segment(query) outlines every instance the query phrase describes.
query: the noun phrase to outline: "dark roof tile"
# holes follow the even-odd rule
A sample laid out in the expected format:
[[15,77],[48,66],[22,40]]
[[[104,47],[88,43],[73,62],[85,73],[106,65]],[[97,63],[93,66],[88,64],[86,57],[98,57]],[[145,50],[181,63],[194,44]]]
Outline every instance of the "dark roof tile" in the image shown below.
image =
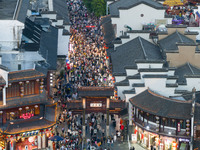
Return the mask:
[[9,72],[8,77],[8,79],[9,83],[23,81],[32,80],[40,78],[44,78],[45,76],[44,74],[38,71],[31,69],[27,70],[25,70],[19,71]]
[[189,63],[187,63],[179,67],[175,70],[175,75],[178,76],[178,81],[177,79],[178,84],[186,83],[186,78],[187,76],[190,77],[198,75],[199,77],[200,73],[200,69],[197,68]]
[[160,95],[156,94],[149,90],[145,90],[145,91],[135,96],[130,99],[131,104],[140,109],[151,114],[163,117],[178,119],[189,119],[191,118],[191,114],[190,116],[192,106],[191,102],[178,100],[171,99]]
[[165,50],[169,51],[178,50],[178,46],[177,43],[189,44],[193,44],[194,46],[195,42],[191,39],[189,38],[184,35],[183,35],[177,31],[172,34],[163,39],[162,39],[159,41],[158,42],[162,49]]
[[111,59],[113,67],[113,73],[120,73],[120,72],[124,73],[125,71],[125,67],[128,66],[136,66],[135,60],[139,59],[150,60],[162,60],[162,56],[159,47],[140,37],[138,37],[128,42],[117,47],[116,49],[117,50],[112,53],[111,54]]
[[155,1],[151,0],[118,0],[120,1],[116,1],[110,4],[109,7],[110,12],[111,16],[117,16],[118,18],[119,14],[119,9],[129,9],[140,4],[145,4],[151,7],[153,7],[157,9],[165,9],[165,7],[163,7],[163,5]]
[[95,97],[93,96],[98,97],[113,96],[114,94],[114,88],[112,87],[79,87],[78,90],[78,95],[81,97],[89,96],[90,97]]

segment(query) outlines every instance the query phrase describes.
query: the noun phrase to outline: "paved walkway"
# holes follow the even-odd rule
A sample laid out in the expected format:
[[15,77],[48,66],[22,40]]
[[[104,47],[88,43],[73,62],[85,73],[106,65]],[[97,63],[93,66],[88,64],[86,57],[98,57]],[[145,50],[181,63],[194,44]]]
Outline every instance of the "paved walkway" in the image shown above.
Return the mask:
[[148,150],[144,148],[139,145],[140,144],[134,143],[136,144],[131,144],[131,149],[134,145],[135,149],[136,150]]

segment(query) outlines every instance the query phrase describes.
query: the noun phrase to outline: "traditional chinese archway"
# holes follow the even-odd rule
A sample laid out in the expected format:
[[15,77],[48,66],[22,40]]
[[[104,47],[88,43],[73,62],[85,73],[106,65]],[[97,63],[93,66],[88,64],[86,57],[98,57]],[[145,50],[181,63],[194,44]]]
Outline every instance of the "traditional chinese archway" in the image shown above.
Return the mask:
[[68,101],[67,102],[66,104],[68,109],[71,109],[73,114],[75,114],[79,113],[83,114],[83,137],[85,137],[85,115],[93,112],[97,113],[101,112],[102,113],[107,114],[106,125],[106,133],[108,137],[109,135],[109,115],[112,114],[119,114],[121,110],[125,109],[125,101],[119,100],[114,100],[110,99],[114,96],[114,88],[112,87],[79,87],[78,90],[78,97],[82,99],[78,100],[74,100]]

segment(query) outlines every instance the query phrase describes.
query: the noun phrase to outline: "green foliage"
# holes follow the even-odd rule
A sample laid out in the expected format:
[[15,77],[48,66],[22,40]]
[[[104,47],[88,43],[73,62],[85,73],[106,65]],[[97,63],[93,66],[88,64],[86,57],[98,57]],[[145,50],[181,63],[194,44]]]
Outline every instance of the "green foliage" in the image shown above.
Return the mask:
[[83,0],[85,5],[90,13],[93,12],[94,12],[95,16],[99,17],[105,15],[106,13],[106,1],[104,0]]

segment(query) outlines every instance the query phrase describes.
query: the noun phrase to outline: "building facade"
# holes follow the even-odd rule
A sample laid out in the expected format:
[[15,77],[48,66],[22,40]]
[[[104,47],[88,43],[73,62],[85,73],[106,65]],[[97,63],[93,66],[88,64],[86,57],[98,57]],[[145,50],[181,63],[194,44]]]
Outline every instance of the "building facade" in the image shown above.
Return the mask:
[[8,72],[5,68],[1,68],[1,80],[0,115],[1,129],[0,133],[1,141],[1,149],[8,149],[12,150],[20,148],[25,148],[25,146],[32,149],[37,148],[39,149],[48,147],[48,146],[52,147],[52,142],[48,143],[48,137],[52,134],[51,129],[55,125],[56,121],[56,103],[53,102],[53,99],[49,98],[45,80],[46,76],[42,73],[32,69],[31,70],[27,70],[12,72]]

